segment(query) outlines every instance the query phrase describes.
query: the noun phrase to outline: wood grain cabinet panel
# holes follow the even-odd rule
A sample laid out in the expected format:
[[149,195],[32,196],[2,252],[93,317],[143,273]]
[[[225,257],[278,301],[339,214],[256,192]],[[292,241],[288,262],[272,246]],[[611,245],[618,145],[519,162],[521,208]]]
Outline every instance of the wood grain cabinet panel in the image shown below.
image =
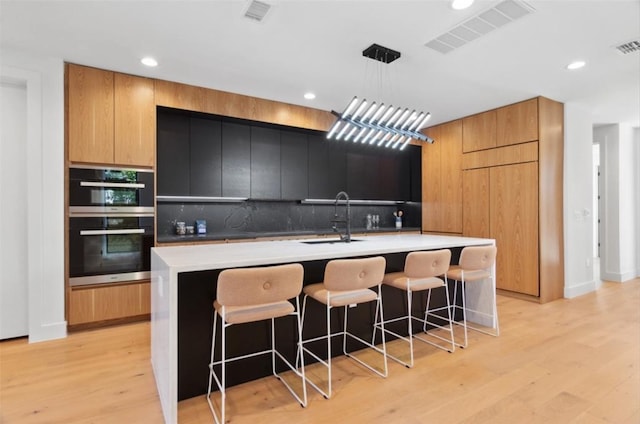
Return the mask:
[[115,127],[114,150],[115,163],[125,165],[147,166],[151,167],[155,165],[156,115],[154,88],[154,81],[151,79],[116,73],[115,78]]
[[539,297],[538,238],[538,166],[535,162],[490,168],[490,237],[495,239],[498,249],[498,254],[496,263],[497,281],[497,288]]
[[73,325],[94,322],[94,289],[72,289],[69,293],[69,304],[68,308],[69,314],[68,319],[69,325]]
[[433,144],[423,144],[422,149],[422,231],[427,232],[440,231],[443,201],[440,197],[441,189],[441,173],[440,154],[441,126],[434,126],[424,132],[435,141]]
[[114,157],[114,147],[113,143],[114,135],[114,74],[111,72],[72,64],[68,64],[66,69],[67,73],[67,105],[68,157],[71,162],[100,163],[113,163]]
[[131,285],[115,286],[95,289],[94,297],[95,297],[94,303],[95,307],[94,316],[94,321],[100,321],[138,315],[140,308],[140,289],[136,283]]
[[462,121],[458,120],[427,129],[425,133],[436,141],[432,144],[424,144],[422,148],[422,191],[423,195],[422,216],[423,231],[462,234]]
[[539,136],[538,131],[538,99],[534,98],[527,101],[514,104],[497,109],[497,146],[502,146],[521,143],[538,140]]
[[463,225],[462,232],[463,236],[471,237],[490,238],[490,218],[489,175],[489,168],[481,168],[483,169],[464,170],[463,175],[462,209]]
[[69,297],[69,325],[87,324],[119,319],[137,317],[150,313],[150,281],[120,285],[82,288],[72,288]]
[[463,118],[462,121],[463,130],[462,143],[462,152],[468,152],[487,149],[496,147],[496,110],[492,110]]
[[68,155],[68,161],[75,163],[111,164],[116,165],[150,167],[155,166],[156,113],[154,80],[71,64],[67,64],[66,72],[67,83],[66,87]]

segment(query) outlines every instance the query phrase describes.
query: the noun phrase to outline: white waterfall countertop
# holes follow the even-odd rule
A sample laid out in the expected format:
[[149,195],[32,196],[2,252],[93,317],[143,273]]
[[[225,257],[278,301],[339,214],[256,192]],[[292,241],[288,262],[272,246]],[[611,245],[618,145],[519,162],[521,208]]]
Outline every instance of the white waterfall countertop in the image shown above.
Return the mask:
[[[178,363],[177,329],[178,311],[178,274],[188,272],[319,260],[378,255],[424,250],[495,244],[495,240],[489,239],[435,235],[401,234],[396,235],[356,236],[351,243],[338,242],[338,237],[288,240],[238,242],[184,246],[172,246],[152,248],[151,257],[151,331],[152,335],[151,358],[159,395],[166,423],[177,423],[178,395],[177,385]],[[494,284],[467,286],[467,303],[483,309],[487,294],[496,289]],[[496,323],[481,322],[482,324],[495,327]]]
[[351,243],[339,242],[337,238],[323,238],[265,241],[238,242],[202,245],[161,247],[152,249],[165,265],[177,272],[185,272],[214,269],[221,269],[248,266],[267,265],[305,261],[405,252],[417,250],[426,250],[476,245],[494,244],[494,240],[490,239],[434,235],[398,234],[396,235],[356,236]]

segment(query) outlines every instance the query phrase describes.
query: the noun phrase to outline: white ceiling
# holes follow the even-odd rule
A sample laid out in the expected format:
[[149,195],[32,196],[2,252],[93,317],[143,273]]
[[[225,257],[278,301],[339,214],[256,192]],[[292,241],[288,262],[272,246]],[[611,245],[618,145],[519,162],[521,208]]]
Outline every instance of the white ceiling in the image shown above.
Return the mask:
[[[342,111],[354,95],[433,113],[430,125],[540,95],[562,102],[574,102],[592,111],[594,124],[625,122],[640,127],[640,52],[622,55],[612,47],[640,37],[640,0],[527,0],[535,11],[445,55],[424,47],[425,43],[501,1],[477,0],[469,10],[454,11],[447,0],[379,1],[356,0],[350,1],[264,0],[273,6],[261,23],[244,18],[247,0],[211,1],[16,1],[0,0],[0,47],[61,58],[66,61],[324,109]],[[403,57],[387,66],[363,57],[361,51],[374,42],[401,52]],[[138,60],[149,54],[161,63],[157,68],[145,68]],[[568,71],[564,66],[576,59],[587,61],[585,69]],[[318,98],[309,102],[302,97],[307,90],[315,92]]]

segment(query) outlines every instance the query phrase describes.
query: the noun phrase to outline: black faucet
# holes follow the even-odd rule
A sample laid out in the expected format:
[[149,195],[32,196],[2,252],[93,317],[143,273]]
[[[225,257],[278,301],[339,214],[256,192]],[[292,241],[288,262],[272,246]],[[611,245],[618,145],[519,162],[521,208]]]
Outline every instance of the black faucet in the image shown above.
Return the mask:
[[[348,194],[344,191],[340,191],[336,196],[335,200],[334,209],[334,218],[331,222],[333,223],[332,229],[339,234],[341,241],[348,243],[351,241],[350,220],[350,202]],[[346,211],[344,219],[338,219],[338,215],[337,210],[338,203],[341,198],[344,198],[346,201]],[[344,235],[339,232],[337,226],[338,223],[344,223],[346,227],[346,231]]]

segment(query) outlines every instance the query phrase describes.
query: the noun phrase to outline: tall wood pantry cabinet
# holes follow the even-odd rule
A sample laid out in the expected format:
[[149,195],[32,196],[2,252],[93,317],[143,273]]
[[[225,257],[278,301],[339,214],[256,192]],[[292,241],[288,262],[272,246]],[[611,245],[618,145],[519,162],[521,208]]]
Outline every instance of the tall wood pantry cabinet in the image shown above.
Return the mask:
[[[66,166],[85,165],[142,168],[155,168],[156,113],[154,80],[125,74],[72,64],[65,64],[65,108]],[[150,312],[150,280],[138,280],[133,282],[100,286],[67,287],[67,320],[71,328],[114,320],[146,317]],[[70,261],[66,253],[64,261]]]
[[[464,236],[494,238],[498,248],[497,267],[497,288],[503,291],[541,302],[546,302],[563,297],[564,291],[562,199],[563,129],[563,104],[542,97],[538,97],[430,128],[424,131],[436,140],[433,146],[446,143],[461,148],[457,155],[451,151],[452,159],[441,157],[438,164],[434,163],[438,154],[429,144],[423,147],[423,232],[456,232],[458,219],[455,210],[461,210],[461,227],[459,233]],[[458,186],[446,181],[453,171],[442,172],[448,167],[455,168],[459,163],[461,175],[460,203],[451,202],[457,195],[441,190],[442,185]],[[461,142],[442,131],[442,127],[454,125],[457,121],[461,126]]]

